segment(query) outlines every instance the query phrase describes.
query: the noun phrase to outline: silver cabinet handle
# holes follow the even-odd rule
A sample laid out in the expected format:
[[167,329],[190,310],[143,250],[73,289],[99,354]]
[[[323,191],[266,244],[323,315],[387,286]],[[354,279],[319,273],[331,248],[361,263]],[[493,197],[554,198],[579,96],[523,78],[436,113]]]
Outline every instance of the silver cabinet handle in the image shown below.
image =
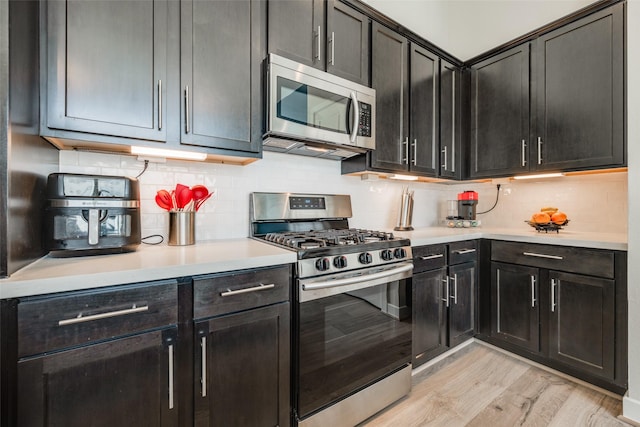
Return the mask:
[[206,398],[207,392],[207,359],[206,361],[207,354],[207,350],[206,348],[207,344],[207,340],[205,335],[201,339],[201,396]]
[[417,165],[417,139],[414,139],[412,144],[413,148],[413,154],[412,161],[411,161],[414,166]]
[[227,289],[227,291],[221,293],[220,296],[224,297],[253,292],[271,289],[275,287],[275,284],[264,284],[260,283],[258,286],[247,288],[242,289],[234,290]]
[[321,59],[321,26],[318,26],[317,29],[317,53],[316,57],[319,62]]
[[[451,151],[452,163],[451,172],[455,174],[455,167],[456,159],[455,155],[456,139],[456,104],[456,72],[454,69],[452,72],[452,124],[452,141],[451,139],[452,147]],[[434,117],[435,115],[435,107],[434,109]]]
[[551,255],[535,253],[527,252],[523,252],[523,255],[528,256],[542,258],[559,260],[563,260],[563,257],[561,256]]
[[330,65],[334,65],[335,67],[335,32],[333,32],[332,31],[331,36],[329,41],[331,45],[331,54],[329,62]]
[[185,86],[185,132],[187,135],[190,131],[190,123],[189,104],[189,85]]
[[169,409],[174,409],[174,348],[173,344],[168,346],[169,358],[168,368],[169,372],[168,371],[169,378],[168,376],[169,386]]
[[496,315],[497,325],[497,332],[501,332],[501,325],[500,321],[501,315],[500,317],[501,310],[500,289],[500,268],[496,269],[496,285],[497,289],[496,304],[496,309],[497,317]]
[[138,307],[134,303],[131,308],[119,310],[96,314],[94,315],[84,316],[80,312],[77,317],[61,320],[58,322],[58,326],[63,326],[67,325],[87,322],[91,321],[120,316],[148,311],[149,308],[148,305]]
[[441,167],[446,171],[448,170],[447,150],[447,146],[443,146],[445,147],[442,149],[443,157],[443,163]]
[[551,312],[555,312],[556,302],[555,289],[557,285],[557,283],[556,279],[551,279]]
[[444,284],[445,282],[445,292],[446,298],[440,298],[446,303],[446,307],[449,307],[449,302],[450,282],[450,278],[451,277],[447,276],[442,281]]
[[470,249],[465,249],[455,250],[454,253],[460,255],[472,253],[476,252],[476,249],[474,248]]
[[541,147],[543,143],[543,142],[541,137],[538,137],[537,141],[538,147],[538,163],[539,165],[542,164],[542,160]]
[[534,308],[535,306],[536,301],[537,301],[535,297],[535,289],[536,279],[534,275],[532,275],[530,276],[531,282],[531,307]]
[[433,254],[435,255],[423,256],[419,258],[422,260],[429,260],[433,259],[442,258],[444,257],[444,254]]
[[522,167],[525,167],[527,162],[526,161],[526,146],[527,148],[526,140],[524,139],[522,139],[522,164],[521,162]]
[[163,123],[162,106],[162,80],[159,79],[158,82],[158,130],[162,130]]
[[454,294],[451,298],[455,299],[454,300],[454,304],[458,305],[457,304],[457,274],[454,274],[453,280],[454,284]]
[[355,143],[358,134],[360,117],[360,108],[358,100],[355,92],[351,92],[350,97],[352,102],[354,115],[353,120],[353,126],[351,131],[350,140],[353,143]]
[[409,157],[408,159],[409,153],[409,144],[408,137],[406,137],[403,143],[405,154],[404,152],[404,157],[402,161],[403,163],[408,164],[409,164]]

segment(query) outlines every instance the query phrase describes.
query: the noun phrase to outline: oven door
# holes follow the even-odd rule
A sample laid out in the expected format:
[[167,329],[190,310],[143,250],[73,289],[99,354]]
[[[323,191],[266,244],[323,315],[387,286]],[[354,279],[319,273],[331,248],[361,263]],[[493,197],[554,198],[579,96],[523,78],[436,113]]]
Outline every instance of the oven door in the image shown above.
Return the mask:
[[298,345],[297,417],[302,420],[355,393],[383,378],[409,365],[411,357],[411,314],[409,280],[413,267],[412,262],[407,262],[311,279],[298,279],[298,308],[296,316],[299,336]]

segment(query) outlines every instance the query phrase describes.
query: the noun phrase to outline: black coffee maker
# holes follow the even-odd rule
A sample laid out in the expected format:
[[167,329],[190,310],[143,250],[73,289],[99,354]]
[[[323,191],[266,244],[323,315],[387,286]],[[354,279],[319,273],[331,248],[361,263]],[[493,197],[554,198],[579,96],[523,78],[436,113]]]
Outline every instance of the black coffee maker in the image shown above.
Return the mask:
[[55,173],[48,176],[47,189],[47,205],[45,211],[45,244],[51,256],[62,257],[118,253],[134,251],[141,242],[139,189],[138,180],[126,177],[61,173]]
[[478,193],[474,191],[465,191],[458,194],[458,217],[465,220],[476,220],[476,206],[478,202]]

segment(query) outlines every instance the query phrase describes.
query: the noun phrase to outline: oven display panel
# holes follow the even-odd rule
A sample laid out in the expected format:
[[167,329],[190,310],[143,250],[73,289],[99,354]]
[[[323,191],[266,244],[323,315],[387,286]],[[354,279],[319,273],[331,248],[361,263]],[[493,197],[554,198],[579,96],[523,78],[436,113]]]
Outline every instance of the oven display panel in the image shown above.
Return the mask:
[[325,201],[325,197],[289,197],[289,208],[292,210],[318,209],[326,209]]

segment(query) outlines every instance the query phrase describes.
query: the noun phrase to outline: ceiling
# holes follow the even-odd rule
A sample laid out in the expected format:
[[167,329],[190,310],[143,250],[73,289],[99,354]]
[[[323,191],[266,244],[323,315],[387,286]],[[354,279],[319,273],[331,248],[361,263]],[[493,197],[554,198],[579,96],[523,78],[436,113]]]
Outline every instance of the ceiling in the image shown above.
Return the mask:
[[594,0],[361,0],[369,5],[459,59],[465,61],[589,5]]

